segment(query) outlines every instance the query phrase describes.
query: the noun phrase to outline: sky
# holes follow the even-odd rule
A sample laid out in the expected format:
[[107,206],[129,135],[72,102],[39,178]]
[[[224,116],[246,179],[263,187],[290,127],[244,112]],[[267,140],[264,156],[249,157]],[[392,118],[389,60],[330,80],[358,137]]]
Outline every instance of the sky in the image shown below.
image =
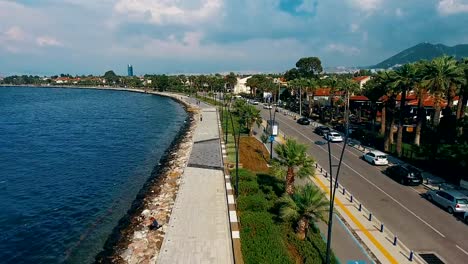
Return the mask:
[[132,64],[136,75],[151,74],[249,72],[283,72],[293,67],[300,57],[318,56],[324,67],[373,65],[405,49],[422,42],[438,43],[452,45],[468,43],[468,0],[16,0],[0,0],[0,76],[15,74],[51,75],[60,73],[101,75],[108,70],[113,70],[118,74],[126,74],[127,64]]

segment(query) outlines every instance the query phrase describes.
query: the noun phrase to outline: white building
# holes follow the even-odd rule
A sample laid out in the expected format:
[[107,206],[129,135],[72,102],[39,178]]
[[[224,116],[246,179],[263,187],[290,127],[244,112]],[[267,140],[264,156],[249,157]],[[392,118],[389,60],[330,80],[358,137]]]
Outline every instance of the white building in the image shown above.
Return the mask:
[[234,87],[234,89],[232,92],[235,94],[246,93],[250,93],[250,86],[249,88],[246,84],[248,79],[252,77],[253,76],[248,76],[250,77],[241,78],[237,78],[237,83]]

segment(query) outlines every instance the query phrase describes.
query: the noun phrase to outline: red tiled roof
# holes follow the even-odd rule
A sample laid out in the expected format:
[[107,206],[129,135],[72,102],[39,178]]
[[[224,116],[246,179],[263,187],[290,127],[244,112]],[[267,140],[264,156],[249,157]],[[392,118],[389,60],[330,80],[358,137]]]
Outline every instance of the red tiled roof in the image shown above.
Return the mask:
[[358,96],[352,96],[350,97],[350,101],[369,101],[369,100],[366,96],[360,95],[356,95]]
[[328,88],[319,88],[315,90],[314,95],[315,96],[329,96],[330,94],[330,90],[332,89]]
[[360,82],[370,77],[371,76],[357,76],[359,77],[354,77],[353,80],[357,82]]
[[[424,97],[423,106],[426,107],[434,107],[434,99],[432,95],[425,95]],[[416,99],[407,102],[407,105],[412,106],[417,106],[418,104],[418,99]],[[440,105],[443,109],[447,104],[447,103],[445,99],[442,99],[440,103]]]

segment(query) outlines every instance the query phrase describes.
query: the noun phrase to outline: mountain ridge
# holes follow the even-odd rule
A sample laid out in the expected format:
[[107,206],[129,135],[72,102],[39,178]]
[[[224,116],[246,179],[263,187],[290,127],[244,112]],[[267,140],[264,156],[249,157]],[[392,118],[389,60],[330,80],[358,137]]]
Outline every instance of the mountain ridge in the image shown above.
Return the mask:
[[380,69],[385,69],[404,64],[409,63],[415,62],[421,60],[428,60],[445,55],[454,56],[457,60],[468,56],[468,44],[460,44],[453,46],[447,46],[443,44],[432,44],[427,42],[423,42],[404,50],[389,58],[375,65],[369,67],[369,68]]

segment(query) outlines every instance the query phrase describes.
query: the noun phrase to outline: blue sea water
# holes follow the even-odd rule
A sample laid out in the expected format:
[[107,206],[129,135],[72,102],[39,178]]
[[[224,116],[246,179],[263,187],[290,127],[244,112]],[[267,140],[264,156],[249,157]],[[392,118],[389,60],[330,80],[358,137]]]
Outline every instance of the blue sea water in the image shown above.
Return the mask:
[[92,263],[120,218],[125,215],[139,191],[150,176],[152,171],[183,125],[187,115],[182,106],[170,99],[152,95],[127,92],[81,89],[23,88],[0,87],[0,263]]

